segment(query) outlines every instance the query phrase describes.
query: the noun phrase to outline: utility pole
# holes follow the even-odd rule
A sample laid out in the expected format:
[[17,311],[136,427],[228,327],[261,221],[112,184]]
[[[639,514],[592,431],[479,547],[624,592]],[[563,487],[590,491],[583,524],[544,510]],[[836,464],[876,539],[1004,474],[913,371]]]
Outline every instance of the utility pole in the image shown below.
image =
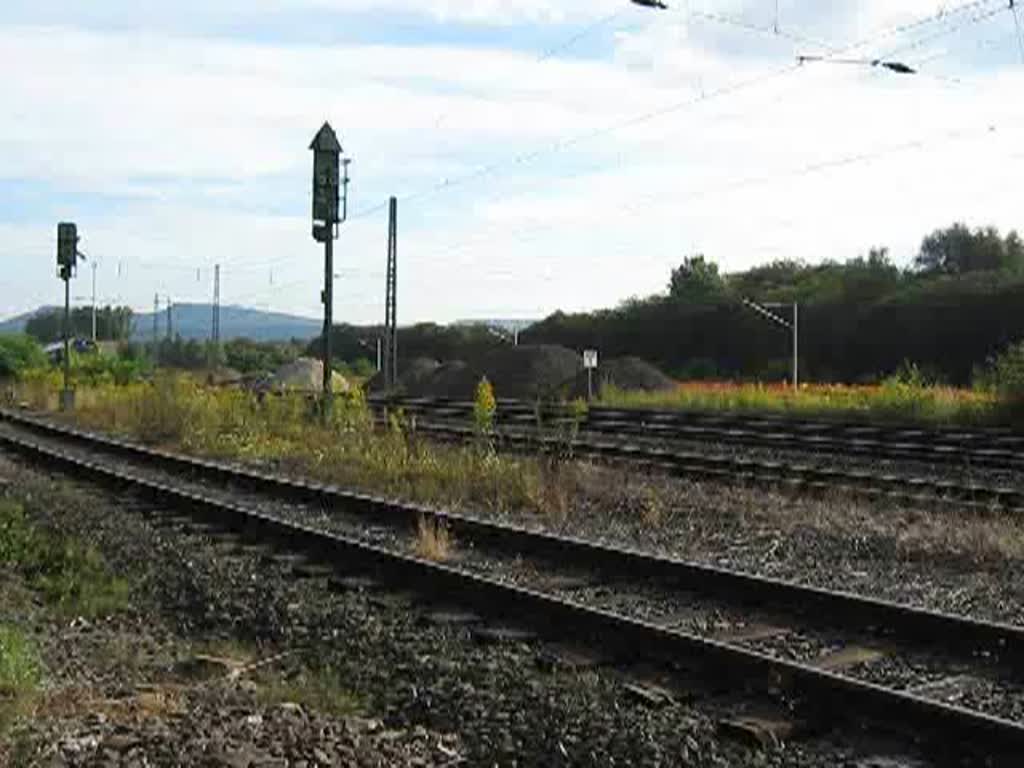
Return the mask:
[[793,318],[791,322],[786,320],[771,310],[776,309],[783,309],[788,305],[777,303],[762,304],[743,298],[742,303],[767,319],[791,331],[792,335],[792,383],[794,390],[799,391],[799,309],[797,301],[792,303]]
[[154,362],[158,359],[159,336],[159,321],[160,303],[159,294],[154,294],[154,300],[153,317],[152,340],[153,350],[152,350]]
[[94,260],[91,265],[92,273],[92,319],[91,338],[93,343],[95,344],[97,340],[97,317],[96,294],[96,278],[98,263]]
[[386,313],[384,335],[384,354],[385,388],[389,393],[397,384],[397,243],[397,198],[392,196],[389,202],[389,217],[386,288]]
[[166,299],[167,303],[166,311],[167,315],[166,324],[166,337],[168,341],[173,340],[173,318],[172,314],[173,308],[171,297],[167,295]]
[[[333,325],[333,241],[338,237],[338,227],[347,217],[347,190],[349,182],[348,171],[349,159],[341,160],[342,148],[336,134],[331,126],[326,121],[314,138],[309,148],[314,151],[312,214],[313,223],[312,230],[314,239],[325,245],[324,288],[321,298],[324,305],[323,346],[323,416],[325,421],[330,417],[332,394],[332,365],[331,332]],[[339,162],[344,166],[344,176],[339,170]],[[342,201],[342,209],[339,216],[339,195]]]
[[220,265],[216,264],[214,272],[214,283],[211,332],[211,340],[215,347],[218,347],[220,343]]

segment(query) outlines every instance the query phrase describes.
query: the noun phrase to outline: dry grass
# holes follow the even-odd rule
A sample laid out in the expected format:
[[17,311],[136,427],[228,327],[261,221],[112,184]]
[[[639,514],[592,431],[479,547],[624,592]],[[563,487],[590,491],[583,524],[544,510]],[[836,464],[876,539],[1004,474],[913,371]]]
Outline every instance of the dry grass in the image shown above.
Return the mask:
[[480,446],[446,446],[423,441],[411,426],[397,417],[386,431],[376,430],[369,410],[360,392],[336,400],[332,422],[325,426],[315,419],[310,404],[301,396],[269,397],[261,401],[245,391],[206,389],[186,377],[159,378],[155,383],[100,387],[82,393],[73,419],[81,425],[201,455],[242,460],[288,468],[323,481],[403,500],[447,506],[503,511],[531,508],[532,490],[538,485],[540,470],[535,459],[501,455]]
[[453,549],[453,541],[447,526],[444,522],[436,518],[421,515],[417,520],[416,532],[413,544],[413,550],[417,557],[435,562],[444,562],[451,557]]

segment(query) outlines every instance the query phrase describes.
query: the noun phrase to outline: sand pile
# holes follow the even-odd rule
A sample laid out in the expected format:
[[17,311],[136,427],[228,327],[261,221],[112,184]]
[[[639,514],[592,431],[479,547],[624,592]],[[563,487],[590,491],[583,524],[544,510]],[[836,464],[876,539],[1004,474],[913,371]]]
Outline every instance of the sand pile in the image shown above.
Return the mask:
[[[323,365],[321,361],[311,358],[303,357],[282,366],[270,377],[269,384],[271,389],[305,392],[318,392],[322,390],[323,374]],[[336,372],[332,372],[332,387],[334,392],[347,392],[350,386],[347,380]]]

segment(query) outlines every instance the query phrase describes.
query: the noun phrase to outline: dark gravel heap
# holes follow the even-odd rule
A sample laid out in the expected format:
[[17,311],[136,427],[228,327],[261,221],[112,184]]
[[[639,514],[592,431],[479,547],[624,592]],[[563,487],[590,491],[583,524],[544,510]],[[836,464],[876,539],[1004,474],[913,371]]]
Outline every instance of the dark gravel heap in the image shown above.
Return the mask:
[[[593,376],[593,383],[595,394],[599,393],[605,386],[613,386],[621,390],[652,392],[675,390],[677,382],[665,374],[655,366],[637,357],[630,356],[601,361]],[[564,395],[569,398],[584,397],[588,395],[587,371],[580,371],[562,385]]]
[[401,373],[400,388],[405,395],[417,397],[444,397],[456,399],[472,399],[480,379],[486,376],[495,388],[496,396],[504,398],[530,399],[555,395],[562,384],[577,373],[583,365],[580,356],[571,349],[550,345],[499,346],[470,361],[448,361],[429,371],[422,362]]
[[[181,530],[176,524],[144,518],[130,499],[113,499],[89,487],[86,496],[71,492],[54,493],[35,487],[35,494],[46,493],[46,504],[34,508],[40,518],[95,543],[118,569],[135,574],[135,596],[140,605],[181,635],[249,639],[272,652],[279,648],[333,669],[355,696],[382,718],[384,733],[396,730],[403,755],[394,762],[347,763],[341,758],[332,764],[412,765],[849,766],[863,765],[850,749],[815,740],[757,752],[719,739],[715,725],[723,704],[706,699],[697,707],[688,705],[686,690],[658,703],[632,693],[616,671],[577,669],[547,663],[548,650],[531,641],[482,644],[463,626],[435,625],[424,620],[425,607],[413,598],[319,576],[296,577],[296,562],[236,549],[224,541]],[[309,722],[291,719],[297,712],[251,707],[240,690],[197,706],[192,724],[193,736],[182,726],[183,749],[193,749],[205,733],[219,732],[224,744],[240,743],[278,759],[301,743],[302,756],[293,754],[291,766],[309,758],[309,740],[323,722],[310,714]],[[260,717],[261,727],[296,737],[271,737],[269,750],[257,737],[244,736]],[[334,731],[330,742],[336,754],[351,746],[350,734]],[[437,747],[436,735],[425,741],[417,727],[438,734],[458,733]],[[448,750],[463,758],[442,760]],[[31,483],[23,470],[20,486]]]

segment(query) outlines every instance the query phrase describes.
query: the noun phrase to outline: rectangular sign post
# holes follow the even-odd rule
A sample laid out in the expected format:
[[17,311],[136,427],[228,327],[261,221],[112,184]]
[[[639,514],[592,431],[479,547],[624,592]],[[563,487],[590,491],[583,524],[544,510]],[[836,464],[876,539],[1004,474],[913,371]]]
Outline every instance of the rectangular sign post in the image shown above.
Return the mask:
[[588,401],[593,400],[593,372],[598,366],[598,351],[593,349],[589,349],[583,351],[583,358],[584,366],[587,371],[588,379]]

